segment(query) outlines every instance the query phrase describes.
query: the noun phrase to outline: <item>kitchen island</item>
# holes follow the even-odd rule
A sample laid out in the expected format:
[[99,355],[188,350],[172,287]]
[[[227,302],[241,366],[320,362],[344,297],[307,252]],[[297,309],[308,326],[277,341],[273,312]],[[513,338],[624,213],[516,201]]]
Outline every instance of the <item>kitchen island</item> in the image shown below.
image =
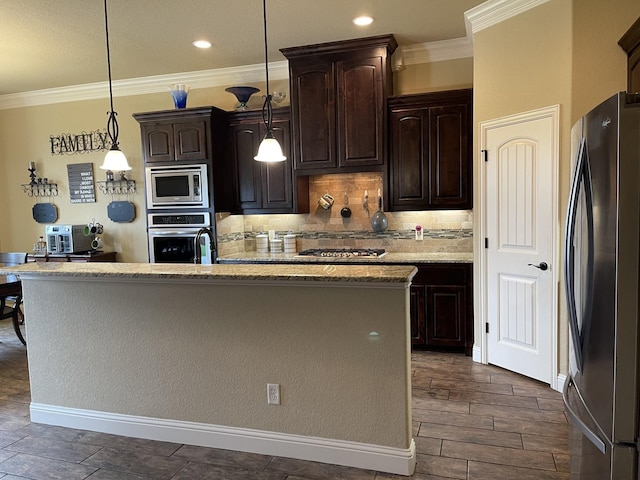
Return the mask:
[[[30,418],[35,422],[173,442],[290,457],[410,475],[415,467],[415,447],[412,441],[409,318],[409,285],[416,270],[413,266],[269,265],[186,265],[106,263],[32,263],[1,270],[20,274],[23,285],[32,401]],[[267,384],[279,385],[279,404],[268,404]]]

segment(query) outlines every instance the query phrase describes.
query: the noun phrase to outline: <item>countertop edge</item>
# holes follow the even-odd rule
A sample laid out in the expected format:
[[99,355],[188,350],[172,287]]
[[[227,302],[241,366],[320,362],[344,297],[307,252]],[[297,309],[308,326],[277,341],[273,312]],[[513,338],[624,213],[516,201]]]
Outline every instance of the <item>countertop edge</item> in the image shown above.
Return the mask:
[[379,285],[387,285],[391,284],[408,285],[417,272],[414,266],[370,265],[340,265],[332,264],[316,265],[284,264],[262,265],[221,265],[157,264],[108,263],[32,263],[9,267],[0,267],[0,273],[18,274],[24,280],[39,279],[85,279],[89,281],[105,281],[114,280],[132,282],[190,282],[228,284],[251,283],[270,284],[341,283]]

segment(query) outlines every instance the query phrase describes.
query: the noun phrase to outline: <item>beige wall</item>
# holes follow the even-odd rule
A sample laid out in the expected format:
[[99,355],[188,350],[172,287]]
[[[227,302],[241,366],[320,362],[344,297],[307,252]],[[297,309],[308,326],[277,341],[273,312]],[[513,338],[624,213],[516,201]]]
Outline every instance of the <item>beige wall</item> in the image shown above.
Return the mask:
[[611,3],[594,0],[574,0],[573,17],[572,98],[571,121],[573,122],[614,93],[626,90],[626,52],[616,43],[640,15],[640,2],[636,0],[617,0]]
[[[624,53],[616,43],[640,14],[640,2],[633,0],[616,0],[614,8],[608,3],[597,0],[551,0],[531,10],[499,24],[480,31],[474,35],[474,110],[476,133],[480,122],[556,104],[560,104],[560,146],[558,231],[562,236],[564,228],[565,206],[569,190],[571,159],[570,130],[575,120],[606,98],[618,91],[626,89],[626,66]],[[566,373],[568,361],[568,336],[565,302],[560,273],[558,289],[559,293],[559,373]],[[476,340],[481,334],[481,315],[476,301]],[[478,135],[474,135],[474,164],[478,165]],[[474,216],[477,227],[484,220],[477,208]],[[476,298],[479,294],[480,272],[476,272]],[[479,205],[480,200],[476,197],[474,204]],[[474,174],[477,183],[477,166]]]
[[[474,115],[476,128],[474,138],[474,165],[478,165],[478,126],[480,122],[556,104],[560,104],[560,171],[559,178],[560,190],[559,203],[564,205],[568,190],[570,158],[569,136],[570,132],[572,40],[571,33],[572,4],[565,0],[553,0],[494,26],[484,29],[474,35]],[[559,369],[564,372],[567,362],[567,331],[566,316],[562,315],[559,328]],[[483,334],[480,301],[475,301],[475,332],[476,346]],[[476,268],[474,286],[476,299],[480,294],[481,273]],[[476,227],[484,222],[480,210],[476,209],[475,215]],[[474,205],[482,204],[476,188]],[[477,184],[478,172],[478,166],[474,170],[474,184]],[[558,221],[561,225],[561,217],[558,211]]]
[[428,63],[424,64],[408,65],[405,69],[395,74],[394,79],[394,94],[399,95],[466,88],[471,88],[473,85],[473,58],[465,58]]

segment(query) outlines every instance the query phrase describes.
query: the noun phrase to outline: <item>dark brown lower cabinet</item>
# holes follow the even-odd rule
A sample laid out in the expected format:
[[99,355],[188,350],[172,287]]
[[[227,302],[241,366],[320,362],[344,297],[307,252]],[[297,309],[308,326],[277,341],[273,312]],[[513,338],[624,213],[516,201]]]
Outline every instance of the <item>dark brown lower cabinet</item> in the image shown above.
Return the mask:
[[467,355],[471,355],[473,343],[473,309],[472,264],[417,264],[418,272],[414,278],[410,290],[410,305],[412,346],[416,348],[424,348],[455,352],[463,352]]

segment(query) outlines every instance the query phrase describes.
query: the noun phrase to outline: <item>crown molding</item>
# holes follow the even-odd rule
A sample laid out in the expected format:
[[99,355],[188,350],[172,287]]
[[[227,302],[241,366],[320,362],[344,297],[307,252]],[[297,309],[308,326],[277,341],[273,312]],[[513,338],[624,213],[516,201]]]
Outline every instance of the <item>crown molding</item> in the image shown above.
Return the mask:
[[455,59],[473,57],[473,45],[470,37],[461,37],[456,39],[438,41],[426,43],[409,45],[402,47],[402,55],[404,58],[404,64],[409,65],[436,62]]
[[[204,88],[260,82],[265,80],[265,64],[254,64],[254,65],[161,75],[113,81],[112,84],[114,97],[130,96],[154,93],[168,92],[168,85],[175,83],[188,83],[191,88]],[[33,91],[0,96],[0,110],[69,102],[108,98],[108,82],[101,82]],[[279,80],[288,79],[288,61],[269,63],[269,73],[270,79]]]
[[470,32],[474,34],[484,29],[516,16],[549,1],[550,0],[489,0],[465,12],[468,37]]

